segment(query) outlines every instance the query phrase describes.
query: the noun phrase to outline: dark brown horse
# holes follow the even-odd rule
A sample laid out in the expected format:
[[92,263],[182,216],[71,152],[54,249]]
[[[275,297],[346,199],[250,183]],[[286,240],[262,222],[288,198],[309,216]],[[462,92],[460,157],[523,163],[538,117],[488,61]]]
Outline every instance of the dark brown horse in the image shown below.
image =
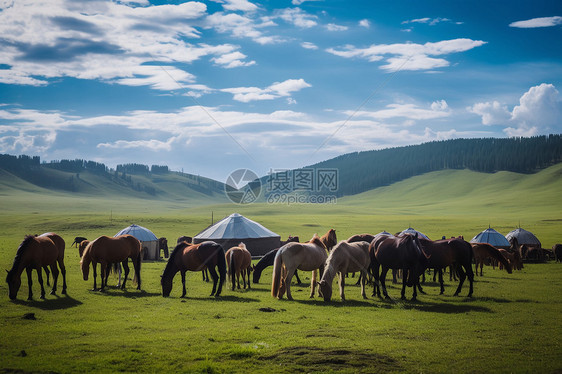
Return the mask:
[[[455,297],[460,293],[464,281],[468,276],[469,282],[469,290],[468,297],[471,297],[473,293],[473,288],[474,274],[472,270],[472,262],[474,257],[472,247],[468,242],[461,238],[453,238],[435,241],[420,239],[420,242],[425,252],[430,256],[427,265],[429,268],[442,269],[451,265],[459,278],[459,284],[457,289],[454,294]],[[440,289],[440,294],[444,294],[444,289],[442,272],[439,273]],[[417,287],[419,288],[421,292],[421,287]]]
[[[221,293],[227,270],[224,249],[218,244],[211,241],[207,241],[197,244],[190,244],[184,241],[177,244],[171,254],[165,268],[161,279],[162,293],[164,297],[168,297],[171,291],[173,278],[178,271],[181,272],[183,291],[181,297],[185,297],[186,293],[185,280],[185,275],[187,271],[200,271],[207,267],[213,280],[213,286],[211,296],[218,297]],[[215,269],[218,268],[218,275]]]
[[562,244],[555,244],[552,249],[555,255],[555,258],[556,262],[562,262]]
[[89,243],[85,249],[80,262],[84,280],[87,281],[89,276],[89,267],[91,262],[93,270],[93,290],[97,290],[96,284],[97,272],[97,263],[100,263],[101,271],[101,284],[100,291],[107,285],[107,280],[109,273],[109,265],[116,263],[121,263],[125,272],[121,288],[124,290],[129,272],[128,259],[131,258],[135,272],[135,277],[137,281],[137,289],[141,290],[141,279],[140,274],[142,258],[142,251],[140,241],[131,235],[122,235],[117,237],[101,236]]
[[336,229],[329,229],[327,233],[320,237],[320,239],[328,251],[329,252],[337,243]]
[[[57,267],[57,262],[63,272],[64,266],[64,249],[61,255],[58,248],[51,238],[56,236],[62,240],[58,235],[49,233],[49,236],[45,234],[41,236],[26,236],[19,246],[11,269],[7,275],[6,282],[8,283],[10,299],[14,300],[17,296],[21,283],[21,274],[25,268],[28,280],[28,300],[32,300],[32,271],[36,269],[41,289],[41,299],[45,299],[45,291],[42,276],[42,267],[49,266],[53,275],[53,286],[51,294],[56,294],[57,282],[59,271]],[[64,277],[62,294],[66,294],[66,281]],[[67,272],[64,270],[63,275]]]
[[[405,300],[405,290],[406,286],[413,287],[413,293],[412,300],[415,301],[417,297],[417,289],[416,287],[419,283],[419,278],[427,266],[427,262],[429,257],[424,251],[416,234],[415,236],[409,235],[403,235],[398,237],[390,236],[381,236],[377,235],[370,245],[369,250],[371,261],[371,266],[373,270],[375,278],[375,287],[372,293],[380,297],[380,291],[378,286],[379,280],[383,290],[383,294],[386,298],[390,298],[387,292],[385,283],[386,275],[389,269],[403,270],[403,281],[401,294],[401,298]],[[383,267],[379,277],[379,266]]]
[[346,240],[349,243],[364,241],[371,243],[372,241],[375,237],[374,235],[363,233],[365,234],[357,234],[352,236]]
[[231,278],[232,286],[233,291],[235,288],[235,284],[237,281],[237,288],[240,289],[240,275],[242,275],[244,289],[246,289],[246,276],[247,278],[248,288],[250,288],[250,274],[252,270],[251,263],[251,253],[247,249],[244,243],[240,243],[237,247],[231,247],[225,254],[228,270],[228,274]]
[[480,266],[480,276],[482,276],[482,270],[484,263],[487,258],[490,258],[497,261],[503,265],[508,273],[512,273],[512,266],[508,262],[507,258],[495,247],[487,243],[471,243],[473,251],[475,263],[476,275],[478,275],[478,266]]
[[167,238],[163,237],[162,237],[158,239],[158,243],[159,251],[160,253],[160,250],[163,250],[164,258],[168,258],[169,256],[169,251]]
[[82,241],[86,240],[88,239],[84,237],[76,236],[72,244],[71,243],[71,247],[75,246],[75,244],[77,248]]

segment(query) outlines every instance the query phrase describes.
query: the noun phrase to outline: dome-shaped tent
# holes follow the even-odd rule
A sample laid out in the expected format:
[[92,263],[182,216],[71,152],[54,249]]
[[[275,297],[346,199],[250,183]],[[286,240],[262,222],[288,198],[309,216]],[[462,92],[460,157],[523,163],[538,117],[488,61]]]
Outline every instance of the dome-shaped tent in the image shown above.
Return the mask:
[[520,246],[524,244],[535,247],[541,247],[541,243],[537,237],[532,233],[528,231],[521,228],[516,229],[511,231],[506,235],[506,238],[510,243],[513,238],[517,239],[517,242]]
[[510,247],[510,244],[504,235],[491,228],[488,228],[478,234],[469,241],[472,243],[487,243],[497,248],[504,248],[506,249]]
[[193,243],[196,244],[204,241],[211,240],[220,244],[226,250],[243,242],[246,246],[253,256],[261,256],[273,249],[281,247],[280,236],[266,228],[260,224],[245,217],[237,213],[234,213],[202,231],[193,238]]
[[407,234],[414,235],[417,233],[419,238],[421,238],[425,239],[430,240],[426,235],[410,227],[411,228],[406,229],[401,232],[401,234]]
[[136,238],[141,242],[143,249],[144,254],[143,255],[144,259],[151,260],[156,260],[160,259],[159,252],[158,238],[150,230],[144,227],[133,224],[132,225],[118,232],[115,236],[124,235],[126,234],[131,235]]

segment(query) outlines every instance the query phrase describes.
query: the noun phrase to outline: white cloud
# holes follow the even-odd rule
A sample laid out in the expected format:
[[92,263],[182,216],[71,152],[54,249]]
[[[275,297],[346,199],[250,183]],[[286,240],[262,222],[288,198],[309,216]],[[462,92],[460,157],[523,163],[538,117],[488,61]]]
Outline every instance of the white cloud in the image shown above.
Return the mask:
[[346,58],[363,58],[373,62],[380,61],[386,58],[387,64],[381,66],[381,69],[390,71],[405,70],[427,70],[436,68],[449,66],[449,62],[442,58],[429,57],[432,56],[439,56],[466,51],[484,45],[484,41],[462,38],[460,39],[447,40],[433,43],[428,42],[424,44],[410,43],[384,44],[372,45],[366,48],[360,48],[350,45],[339,48],[328,48],[327,52]]
[[172,138],[165,142],[153,139],[149,140],[137,140],[131,141],[119,140],[115,142],[111,143],[99,143],[96,148],[128,149],[135,148],[139,148],[143,150],[158,151],[171,151],[172,147],[172,142],[175,138]]
[[325,26],[328,31],[338,32],[339,31],[344,31],[348,30],[348,27],[346,26],[338,25],[331,23],[330,23]]
[[[450,19],[446,18],[439,18],[441,17],[435,18],[430,18],[426,17],[424,18],[415,19],[404,21],[403,20],[402,24],[409,24],[413,23],[426,24],[433,26],[439,23],[444,22],[448,23],[452,22]],[[462,22],[454,22],[457,24],[462,24]]]
[[258,7],[254,4],[246,0],[229,0],[219,1],[213,0],[220,3],[223,3],[223,9],[229,11],[234,11],[253,12],[258,10]]
[[[420,107],[420,106],[413,104],[388,104],[385,109],[374,111],[361,111],[355,112],[349,111],[345,113],[348,115],[354,115],[354,117],[367,117],[379,120],[386,120],[399,118],[403,118],[411,120],[425,120],[442,118],[450,116],[451,113],[445,100],[441,100],[432,103],[429,109]],[[411,121],[409,124],[412,125]]]
[[502,105],[498,101],[478,103],[466,109],[470,112],[482,116],[482,123],[486,125],[498,125],[507,126],[503,131],[510,136],[528,136],[552,132],[560,132],[562,129],[562,102],[558,90],[551,84],[542,83],[540,85],[532,87],[520,97],[519,105],[514,106],[511,112],[506,105]]
[[370,28],[370,21],[367,19],[363,19],[359,21],[359,26],[367,28]]
[[222,33],[229,33],[236,38],[249,38],[255,42],[262,45],[276,43],[282,40],[278,37],[265,35],[260,29],[267,27],[275,26],[275,24],[268,18],[263,19],[261,23],[257,23],[250,16],[231,13],[226,14],[222,12],[217,12],[208,16],[205,21],[205,28],[212,28]]
[[277,11],[277,16],[286,22],[294,25],[300,28],[311,28],[317,25],[316,16],[308,14],[299,8],[289,8],[281,10]]
[[510,27],[521,28],[536,28],[551,27],[556,26],[562,24],[562,16],[554,16],[552,17],[547,17],[535,18],[527,20],[514,22],[509,25]]
[[246,66],[250,66],[255,64],[255,61],[246,61],[248,62],[243,61],[247,56],[240,52],[238,51],[216,57],[211,59],[215,64],[220,65],[226,68],[232,68]]
[[[271,100],[282,97],[289,97],[293,93],[312,86],[302,79],[290,79],[282,82],[277,82],[263,89],[256,87],[242,87],[221,89],[221,91],[233,94],[233,98],[234,100],[247,103],[247,102],[264,100]],[[293,103],[290,100],[289,103]]]
[[318,48],[318,46],[310,42],[303,42],[302,41],[301,46],[306,49],[317,50]]

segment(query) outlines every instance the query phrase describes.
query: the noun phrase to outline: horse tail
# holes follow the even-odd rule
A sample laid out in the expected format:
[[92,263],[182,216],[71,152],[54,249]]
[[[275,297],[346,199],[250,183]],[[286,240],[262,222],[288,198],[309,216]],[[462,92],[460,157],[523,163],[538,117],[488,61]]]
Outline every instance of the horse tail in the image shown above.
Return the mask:
[[217,265],[219,272],[219,283],[221,286],[224,284],[227,271],[227,267],[225,253],[224,248],[220,245],[218,245],[217,258]]
[[133,280],[134,283],[136,281],[137,285],[137,289],[141,289],[141,277],[140,275],[141,271],[141,267],[143,256],[142,245],[139,241],[139,250],[138,255],[137,257],[132,259],[135,271],[135,276]]
[[273,268],[272,285],[271,292],[273,297],[277,297],[279,292],[281,276],[283,263],[282,256],[283,252],[283,248],[281,248],[277,253],[274,260]]
[[228,269],[230,277],[231,277],[232,284],[232,288],[234,289],[235,283],[236,269],[235,260],[234,251],[231,251],[230,254],[230,265]]

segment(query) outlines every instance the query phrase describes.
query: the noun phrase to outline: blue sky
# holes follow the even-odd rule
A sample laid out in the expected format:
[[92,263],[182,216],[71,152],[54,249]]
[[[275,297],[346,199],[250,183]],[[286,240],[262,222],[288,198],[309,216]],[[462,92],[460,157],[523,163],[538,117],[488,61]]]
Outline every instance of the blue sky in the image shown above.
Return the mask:
[[528,136],[562,132],[562,3],[558,1],[262,1],[231,0],[198,2],[166,1],[0,0],[0,153],[38,155],[44,160],[80,158],[102,162],[111,167],[125,163],[156,164],[225,181],[231,171],[245,167],[263,176],[270,170],[297,168],[347,153],[456,138]]

